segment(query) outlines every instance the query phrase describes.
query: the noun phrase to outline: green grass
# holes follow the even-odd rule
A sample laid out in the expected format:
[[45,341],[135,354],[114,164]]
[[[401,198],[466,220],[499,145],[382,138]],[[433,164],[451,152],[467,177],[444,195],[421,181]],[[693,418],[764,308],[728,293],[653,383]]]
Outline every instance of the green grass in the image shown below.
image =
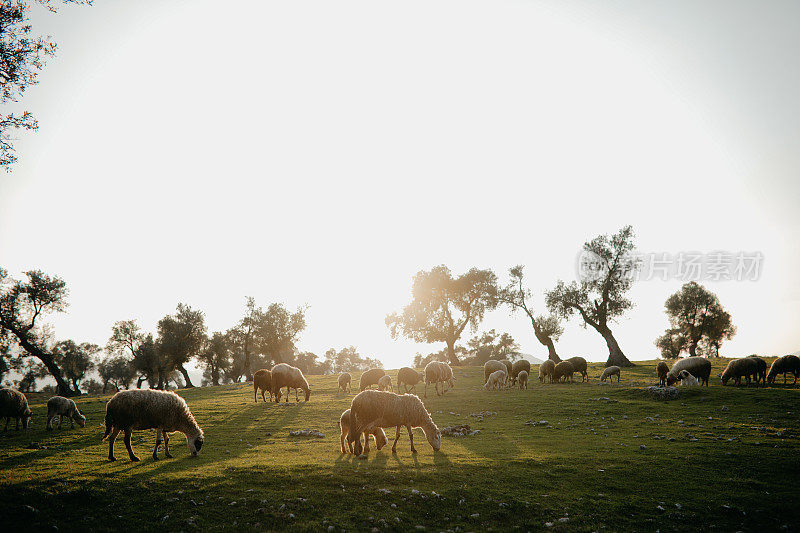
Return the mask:
[[[662,402],[649,399],[641,388],[654,382],[654,361],[623,371],[621,386],[597,384],[601,366],[592,364],[590,384],[543,385],[534,380],[529,391],[483,392],[481,368],[456,368],[457,387],[441,398],[431,393],[425,402],[439,427],[466,423],[482,432],[463,438],[443,437],[441,453],[434,453],[419,429],[414,433],[419,454],[411,455],[407,435],[402,435],[396,456],[387,447],[364,460],[340,453],[337,420],[353,396],[336,393],[336,377],[311,376],[312,395],[310,403],[255,404],[250,384],[180,391],[206,433],[206,443],[199,457],[190,457],[182,434],[173,434],[171,459],[152,460],[153,431],[134,433],[134,449],[143,461],[130,463],[120,437],[117,442],[115,464],[107,461],[107,443],[101,442],[105,397],[84,397],[77,400],[88,419],[86,428],[45,431],[46,397],[32,394],[33,428],[0,436],[0,519],[6,531],[42,529],[57,525],[60,530],[99,530],[132,528],[138,530],[290,529],[407,530],[419,525],[431,531],[496,529],[606,531],[633,530],[771,530],[800,528],[800,455],[799,390],[791,387],[722,387],[717,376],[725,360],[715,363],[711,387],[686,391],[678,401]],[[305,428],[322,430],[326,438],[291,438],[288,431]],[[486,410],[498,413],[479,420],[468,415]],[[548,425],[525,425],[527,420],[548,421]]]

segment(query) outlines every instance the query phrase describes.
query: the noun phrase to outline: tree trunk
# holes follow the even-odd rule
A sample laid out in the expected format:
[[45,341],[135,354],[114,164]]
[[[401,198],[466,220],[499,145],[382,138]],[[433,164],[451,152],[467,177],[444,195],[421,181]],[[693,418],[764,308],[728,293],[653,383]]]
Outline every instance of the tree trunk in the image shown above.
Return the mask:
[[244,373],[246,381],[248,382],[252,381],[253,377],[251,370],[250,357],[250,353],[246,343],[245,342],[244,351],[245,355],[244,362]]
[[28,340],[26,335],[18,335],[16,331],[13,331],[19,341],[20,346],[31,355],[41,360],[57,383],[58,394],[65,397],[76,396],[81,393],[71,389],[68,383],[63,377],[60,369],[56,364],[51,354],[48,354]]
[[537,338],[541,344],[547,347],[548,351],[548,358],[556,363],[561,362],[561,359],[556,352],[553,341],[550,337],[546,335],[542,332],[535,329],[535,334]]
[[451,365],[459,365],[460,363],[455,353],[454,344],[455,346],[455,341],[446,341],[447,345],[446,353]]
[[185,380],[185,387],[188,388],[193,388],[194,386],[190,379],[190,378],[187,371],[182,364],[177,367],[183,376]]
[[697,347],[699,343],[699,339],[698,341],[693,341],[691,345],[689,347],[689,353],[691,357],[697,356]]
[[217,368],[212,368],[212,385],[217,386],[219,386],[219,369]]
[[[137,389],[141,389],[142,384],[146,379],[145,377],[141,376],[137,379],[137,383],[136,385]],[[148,380],[148,384],[150,383]]]
[[631,362],[629,361],[622,351],[612,333],[610,329],[606,328],[602,328],[598,330],[606,341],[609,351],[609,356],[605,367],[612,366],[627,367],[636,366]]

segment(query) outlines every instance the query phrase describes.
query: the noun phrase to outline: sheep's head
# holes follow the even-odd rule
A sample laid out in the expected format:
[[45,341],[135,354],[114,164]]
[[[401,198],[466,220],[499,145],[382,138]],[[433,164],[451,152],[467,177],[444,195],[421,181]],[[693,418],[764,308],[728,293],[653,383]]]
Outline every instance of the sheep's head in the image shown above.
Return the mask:
[[376,443],[377,450],[379,450],[389,442],[384,431],[380,430],[374,434]]
[[725,374],[721,374],[720,377],[723,385],[726,385],[730,378],[730,376]]
[[85,427],[86,423],[86,417],[79,411],[78,410],[77,417],[77,421],[81,428]]
[[667,378],[666,383],[668,386],[672,386],[673,385],[678,381],[678,378],[674,376],[670,375]]
[[441,446],[441,433],[439,429],[435,426],[430,430],[424,430],[429,443],[434,450],[435,451],[439,451]]
[[25,409],[27,410],[23,413],[22,420],[23,429],[26,429],[32,417],[32,411],[28,408]]
[[187,438],[187,442],[190,452],[192,456],[197,456],[202,447],[204,443],[204,436],[201,431],[201,433],[192,437]]
[[310,388],[306,388],[304,389],[305,393],[305,400],[306,402],[309,401],[310,397]]

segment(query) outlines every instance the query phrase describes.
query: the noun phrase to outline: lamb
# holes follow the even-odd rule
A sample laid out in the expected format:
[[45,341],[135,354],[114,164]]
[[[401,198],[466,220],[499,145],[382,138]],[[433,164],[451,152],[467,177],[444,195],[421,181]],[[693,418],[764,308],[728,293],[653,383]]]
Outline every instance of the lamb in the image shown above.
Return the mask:
[[793,384],[796,384],[799,376],[800,378],[800,358],[795,355],[788,355],[777,358],[772,364],[767,375],[767,383],[773,384],[778,374],[783,374],[784,378],[784,384],[786,384],[787,379],[786,374],[789,373],[793,374],[795,378]]
[[124,442],[131,461],[139,461],[131,446],[131,437],[133,430],[156,429],[156,442],[152,455],[154,460],[158,459],[157,453],[163,434],[164,442],[165,456],[171,458],[169,447],[169,432],[180,431],[186,436],[189,450],[192,456],[197,456],[204,443],[204,435],[184,399],[173,392],[148,389],[120,390],[106,404],[104,441],[108,437],[109,445],[108,460],[116,461],[113,451],[115,439],[120,431],[124,431]]
[[733,378],[736,386],[741,385],[741,378],[745,377],[747,381],[747,385],[749,385],[751,381],[751,376],[755,376],[758,380],[758,363],[753,359],[749,357],[731,360],[721,375],[722,385],[726,385],[729,380]]
[[[345,446],[345,440],[349,434],[351,426],[351,409],[347,409],[342,414],[339,420],[339,424],[341,432],[340,438],[341,450],[342,453],[347,453]],[[374,437],[377,449],[378,451],[387,444],[388,440],[383,429],[378,427],[373,429],[367,436],[365,450],[364,448],[365,453],[369,451],[369,437],[370,433]],[[348,442],[349,452],[353,454],[353,446],[351,442]]]
[[393,391],[393,389],[391,377],[388,374],[381,377],[378,382],[378,390],[384,391],[388,389]]
[[527,371],[523,370],[521,370],[518,374],[517,376],[520,390],[527,389],[528,387],[528,381],[529,375]]
[[[444,388],[445,383],[449,384],[451,389],[453,388],[455,379],[451,368],[447,363],[438,361],[431,361],[425,368],[425,386],[424,397],[427,397],[427,386],[432,383],[434,384],[437,394],[438,395],[442,395],[447,392]],[[439,383],[442,383],[442,392],[439,391]]]
[[86,422],[86,418],[79,410],[73,400],[60,396],[53,396],[48,400],[47,405],[48,409],[46,427],[47,430],[52,430],[52,420],[55,416],[59,416],[58,430],[61,428],[61,424],[65,416],[70,419],[71,428],[74,428],[74,421],[78,421],[80,427],[85,427]]
[[398,372],[397,380],[398,388],[399,389],[401,385],[405,387],[405,393],[409,392],[409,385],[412,391],[415,387],[423,378],[422,374],[409,367],[403,367]]
[[484,382],[488,381],[490,375],[494,372],[498,370],[502,370],[507,371],[506,367],[502,361],[494,360],[489,360],[484,363]]
[[711,372],[711,364],[709,360],[703,357],[697,356],[692,356],[680,360],[674,363],[667,375],[666,385],[671,386],[681,379],[678,376],[681,370],[686,370],[699,380],[701,384],[708,386],[708,382]]
[[548,359],[542,363],[539,367],[539,379],[543,384],[545,377],[549,377],[551,384],[553,380],[553,374],[555,367],[555,361]]
[[396,427],[396,435],[392,448],[392,453],[396,453],[396,445],[399,439],[401,426],[406,426],[410,440],[412,453],[416,453],[413,441],[412,428],[421,427],[434,451],[439,451],[441,444],[441,433],[421,400],[416,395],[408,394],[399,395],[391,392],[368,390],[357,394],[351,404],[351,430],[347,438],[348,443],[355,443],[354,452],[357,456],[362,454],[362,448],[360,434],[369,433],[378,427],[385,428]]
[[507,379],[507,374],[505,370],[497,370],[490,375],[484,386],[485,390],[499,390],[506,387]]
[[351,391],[351,384],[352,378],[349,373],[344,373],[339,376],[338,381],[338,386],[337,393],[339,389],[346,393]]
[[618,379],[618,383],[619,385],[621,370],[619,366],[612,365],[604,369],[601,375],[600,380],[602,383],[608,379],[613,383],[613,375],[617,375]]
[[363,391],[373,385],[377,385],[380,378],[387,374],[383,369],[377,368],[373,368],[366,371],[361,375],[360,380],[360,391]]
[[582,381],[588,381],[588,370],[587,361],[582,357],[577,356],[566,359],[566,361],[570,362],[573,366],[575,372],[580,373],[582,377]]
[[531,369],[531,366],[529,361],[522,359],[513,363],[510,375],[511,381],[511,385],[514,386],[519,373],[523,371],[529,374]]
[[765,360],[754,354],[747,357],[753,358],[758,366],[758,372],[756,376],[756,383],[760,382],[766,385],[767,364]]
[[666,362],[660,361],[657,365],[656,369],[659,380],[659,387],[665,387],[667,380],[667,375],[669,371],[669,367]]
[[688,371],[684,369],[679,372],[678,376],[681,382],[681,386],[699,386],[699,380]]
[[310,397],[310,388],[308,383],[301,370],[285,363],[281,363],[274,366],[271,372],[272,376],[272,389],[276,403],[280,402],[281,394],[281,387],[287,387],[286,398],[286,404],[289,400],[290,387],[296,390],[296,402],[299,402],[297,389],[303,389],[305,393],[305,401],[307,402]]
[[23,429],[27,429],[29,421],[33,415],[28,405],[27,399],[24,394],[16,390],[8,388],[0,388],[0,418],[5,417],[6,423],[3,431],[7,430],[10,418],[16,419],[16,430],[19,430],[19,425],[21,419]]
[[557,364],[553,370],[552,379],[553,382],[559,382],[563,377],[566,383],[567,377],[570,382],[574,382],[573,379],[573,373],[575,372],[575,368],[569,360],[564,360]]
[[266,369],[260,369],[253,375],[254,399],[255,403],[257,403],[257,394],[260,388],[263,401],[266,403],[265,393],[270,394],[270,402],[273,398],[271,380],[272,375],[270,370]]

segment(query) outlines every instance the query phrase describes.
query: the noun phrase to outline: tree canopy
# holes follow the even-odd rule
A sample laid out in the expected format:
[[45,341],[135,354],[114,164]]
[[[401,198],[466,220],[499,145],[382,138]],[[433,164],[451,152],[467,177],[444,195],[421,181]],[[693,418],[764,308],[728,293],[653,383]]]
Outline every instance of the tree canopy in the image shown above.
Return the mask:
[[684,284],[680,290],[668,297],[665,303],[665,309],[670,321],[672,329],[680,343],[681,350],[687,350],[690,356],[698,355],[698,346],[707,355],[718,356],[720,347],[723,340],[732,338],[736,331],[731,319],[731,315],[725,311],[716,295],[698,283],[693,281]]
[[206,343],[206,326],[203,311],[195,310],[186,304],[178,303],[175,315],[167,315],[158,322],[158,351],[165,356],[170,363],[170,367],[179,370],[184,378],[187,387],[194,386],[184,365],[199,353]]

